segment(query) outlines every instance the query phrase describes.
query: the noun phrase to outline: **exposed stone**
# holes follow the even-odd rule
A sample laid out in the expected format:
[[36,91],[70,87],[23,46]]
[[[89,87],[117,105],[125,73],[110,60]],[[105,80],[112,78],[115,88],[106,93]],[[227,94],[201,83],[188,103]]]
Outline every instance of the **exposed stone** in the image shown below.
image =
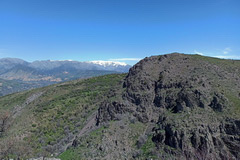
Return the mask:
[[[142,60],[131,68],[129,73],[123,83],[123,89],[125,90],[122,94],[122,100],[114,102],[106,102],[101,105],[98,111],[97,120],[98,124],[112,120],[119,120],[117,115],[122,114],[131,113],[137,120],[150,126],[151,122],[156,124],[152,129],[152,140],[156,145],[159,152],[154,154],[164,159],[164,154],[170,154],[176,157],[182,157],[182,159],[240,159],[240,137],[240,120],[226,118],[228,109],[232,107],[232,105],[222,88],[229,89],[225,83],[233,84],[237,84],[236,88],[240,89],[240,84],[229,76],[222,66],[200,60],[191,56],[179,54],[174,54],[159,56],[153,56]],[[146,141],[145,137],[146,133],[137,140],[137,147],[141,148]],[[138,154],[133,154],[134,158],[138,157]],[[236,73],[235,77],[240,75]],[[220,113],[223,115],[218,115]]]

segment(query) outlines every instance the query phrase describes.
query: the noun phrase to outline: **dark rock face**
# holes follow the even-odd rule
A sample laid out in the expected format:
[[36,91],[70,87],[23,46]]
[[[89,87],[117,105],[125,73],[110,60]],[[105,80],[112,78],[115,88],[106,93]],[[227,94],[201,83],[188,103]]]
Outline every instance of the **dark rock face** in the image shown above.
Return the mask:
[[148,124],[154,122],[156,123],[152,130],[152,140],[156,145],[157,149],[162,152],[168,153],[177,157],[182,157],[186,159],[240,159],[240,120],[227,118],[233,105],[229,98],[228,94],[230,85],[235,84],[236,95],[238,96],[240,88],[239,79],[240,73],[233,74],[235,78],[232,77],[231,70],[239,69],[225,67],[199,59],[193,56],[178,54],[174,54],[150,57],[144,59],[131,68],[123,84],[125,90],[122,94],[122,98],[121,102],[106,102],[100,106],[97,117],[97,124],[111,120],[118,120],[116,115],[130,113],[137,118],[140,122]]
[[154,128],[153,131],[155,132],[152,140],[157,144],[159,148],[164,148],[165,146],[169,146],[180,151],[186,158],[195,159],[235,159],[239,159],[239,151],[238,153],[240,143],[239,139],[239,135],[237,127],[235,123],[224,124],[223,132],[221,131],[222,123],[219,123],[219,126],[215,125],[209,125],[195,126],[192,128],[188,128],[180,129],[173,125],[174,124],[169,124],[163,120],[163,121],[159,120],[159,128]]
[[213,110],[221,112],[223,109],[224,108],[226,107],[226,101],[227,101],[223,95],[215,94],[217,95],[213,96],[213,98],[210,105],[209,105]]
[[126,112],[127,110],[125,106],[124,105],[124,104],[116,102],[109,103],[107,102],[103,102],[98,110],[98,113],[96,117],[97,121],[97,125],[99,125],[100,122],[104,122],[113,120],[117,120],[119,119],[117,115],[120,115]]

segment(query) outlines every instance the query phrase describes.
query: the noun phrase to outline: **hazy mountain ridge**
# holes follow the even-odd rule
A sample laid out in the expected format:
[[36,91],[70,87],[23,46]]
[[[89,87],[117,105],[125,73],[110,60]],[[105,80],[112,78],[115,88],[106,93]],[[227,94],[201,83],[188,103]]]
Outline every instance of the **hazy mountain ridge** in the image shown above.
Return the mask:
[[27,62],[23,60],[15,58],[4,58],[0,59],[0,65],[2,69],[10,69],[18,65],[26,66],[34,69],[41,70],[50,70],[64,66],[69,66],[67,67],[72,68],[80,70],[107,70],[121,72],[128,72],[128,71],[131,66],[126,64],[126,63],[121,62],[105,61],[94,61],[84,62],[68,60],[45,60],[39,61]]
[[[82,80],[76,80],[7,96],[0,98],[0,110],[9,112],[8,130],[1,132],[1,145],[9,146],[9,138],[21,137],[17,146],[26,146],[29,153],[23,155],[19,152],[20,157],[36,157],[53,155],[62,159],[179,159],[239,159],[240,109],[240,61],[226,60],[195,55],[174,54],[147,57],[132,67],[128,74],[118,74],[108,75]],[[16,147],[8,151],[12,155]]]
[[[4,58],[0,60],[0,79],[15,81],[16,84],[19,81],[27,86],[23,90],[37,87],[38,86],[43,86],[59,82],[81,78],[86,78],[94,76],[107,74],[112,73],[118,73],[128,72],[129,67],[131,66],[123,63],[115,62],[101,61],[101,63],[95,62],[82,62],[65,60],[63,61],[53,61],[49,60],[43,61],[35,61],[31,63],[20,59],[14,58]],[[0,90],[2,95],[15,92],[13,87],[10,93],[5,90]],[[21,91],[19,86],[17,91]]]

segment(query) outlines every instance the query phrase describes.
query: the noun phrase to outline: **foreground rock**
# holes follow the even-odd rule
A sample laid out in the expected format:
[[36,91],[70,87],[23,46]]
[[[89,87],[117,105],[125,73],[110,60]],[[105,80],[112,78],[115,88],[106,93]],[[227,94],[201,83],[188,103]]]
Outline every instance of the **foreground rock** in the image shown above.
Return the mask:
[[[140,121],[148,126],[148,130],[141,137],[150,136],[155,145],[152,150],[152,154],[159,158],[180,157],[183,159],[240,159],[240,122],[239,118],[240,98],[237,96],[240,89],[240,61],[235,61],[214,59],[205,57],[185,55],[177,54],[150,57],[144,59],[130,69],[130,71],[125,80],[123,86],[124,90],[121,101],[103,103],[99,109],[97,118],[98,124],[103,124],[111,120],[118,120],[121,114],[125,114],[130,113]],[[140,136],[139,142],[145,144]]]

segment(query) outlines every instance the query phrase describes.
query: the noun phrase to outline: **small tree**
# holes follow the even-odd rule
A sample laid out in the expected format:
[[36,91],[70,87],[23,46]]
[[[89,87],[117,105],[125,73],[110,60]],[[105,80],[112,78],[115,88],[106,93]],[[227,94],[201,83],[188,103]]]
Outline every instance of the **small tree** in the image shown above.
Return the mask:
[[31,146],[30,145],[30,140],[25,141],[18,139],[15,144],[14,148],[13,149],[13,155],[17,156],[18,159],[25,159],[31,155],[33,151]]
[[1,139],[0,142],[0,159],[9,159],[9,156],[8,158],[9,154],[13,153],[12,152],[14,147],[14,140],[12,138],[8,138],[6,139]]
[[29,146],[30,142],[28,141],[24,141],[22,140],[18,137],[5,137],[0,139],[0,159],[9,159],[9,155],[11,155],[17,158],[18,159],[25,159],[32,154],[32,150],[33,151],[30,145]]

